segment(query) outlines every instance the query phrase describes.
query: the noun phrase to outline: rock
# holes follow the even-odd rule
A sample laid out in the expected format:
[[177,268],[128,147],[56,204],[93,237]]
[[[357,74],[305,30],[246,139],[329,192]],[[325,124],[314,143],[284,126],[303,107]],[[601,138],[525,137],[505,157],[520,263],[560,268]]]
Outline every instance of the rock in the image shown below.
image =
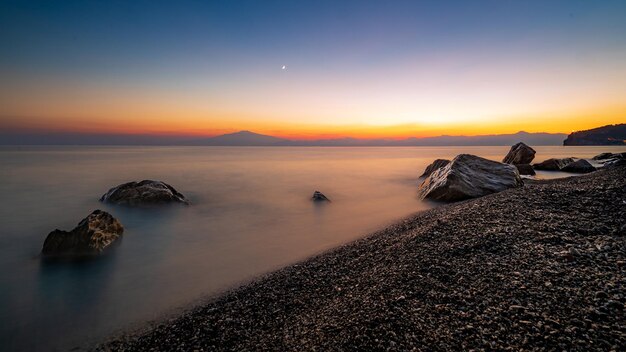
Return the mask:
[[522,142],[519,142],[511,147],[508,153],[503,160],[503,163],[514,164],[529,164],[534,158],[536,151]]
[[534,169],[538,170],[553,171],[558,171],[562,168],[571,163],[577,159],[569,157],[570,158],[551,158],[544,161],[540,163],[533,164]]
[[516,169],[517,168],[520,175],[534,175],[536,174],[533,168],[530,164],[515,164]]
[[109,203],[129,205],[154,204],[165,203],[178,203],[189,204],[188,200],[171,186],[161,181],[144,180],[140,182],[129,182],[110,189],[108,192],[101,197],[100,201]]
[[615,167],[622,166],[626,165],[626,158],[611,158],[613,159],[609,159],[604,162],[602,167],[605,168],[611,168]]
[[573,162],[566,165],[565,167],[561,168],[561,171],[573,173],[587,173],[591,172],[596,171],[596,168],[590,164],[587,160],[583,159],[579,159],[579,160]]
[[445,166],[450,163],[450,161],[446,159],[436,159],[436,160],[426,167],[425,171],[424,172],[420,177],[428,177],[433,172],[437,169]]
[[42,251],[43,255],[65,255],[78,256],[99,254],[108,247],[115,241],[122,236],[124,230],[122,224],[110,214],[101,210],[95,210],[88,216],[79,222],[76,228],[69,232],[56,229],[50,233],[45,240]]
[[315,201],[330,201],[324,194],[318,191],[315,191],[312,197],[312,200]]
[[610,168],[618,166],[626,165],[626,153],[602,153],[592,158],[592,159],[597,161],[602,164],[602,168]]
[[474,198],[502,191],[509,188],[520,187],[523,183],[515,166],[485,159],[477,156],[466,154],[459,154],[449,164],[436,170],[422,182],[418,190],[418,194],[422,199],[426,198],[441,201],[456,201],[470,198]]
[[607,152],[606,153],[602,153],[597,155],[592,158],[594,160],[602,160],[611,159],[615,154]]

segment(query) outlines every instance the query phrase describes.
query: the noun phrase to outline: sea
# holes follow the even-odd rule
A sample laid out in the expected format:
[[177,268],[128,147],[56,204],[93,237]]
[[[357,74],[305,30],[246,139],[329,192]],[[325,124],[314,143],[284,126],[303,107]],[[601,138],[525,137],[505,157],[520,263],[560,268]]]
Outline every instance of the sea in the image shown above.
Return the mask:
[[[1,146],[0,153],[0,349],[7,351],[60,351],[85,349],[113,335],[142,328],[163,320],[264,274],[358,239],[413,214],[440,205],[418,199],[419,174],[436,158],[452,158],[461,152],[501,161],[510,147],[235,147]],[[42,260],[40,253],[45,237],[54,229],[70,230],[95,209],[108,211],[123,224],[125,231],[119,245],[91,260],[75,262],[51,262]],[[172,185],[191,200],[191,205],[136,208],[103,204],[98,199],[110,188],[125,182],[144,179],[160,180]],[[624,152],[626,147],[580,147],[538,146],[535,161],[572,156],[589,158],[602,152]],[[325,194],[332,202],[318,203],[310,200],[315,190]],[[567,177],[573,175],[557,172],[539,172],[537,178]]]

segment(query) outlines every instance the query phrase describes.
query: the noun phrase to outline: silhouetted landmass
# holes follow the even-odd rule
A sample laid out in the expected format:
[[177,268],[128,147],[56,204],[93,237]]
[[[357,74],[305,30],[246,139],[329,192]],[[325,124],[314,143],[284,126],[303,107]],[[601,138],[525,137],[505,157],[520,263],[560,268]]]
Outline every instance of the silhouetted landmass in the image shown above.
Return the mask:
[[626,145],[626,124],[619,124],[615,125],[609,125],[588,130],[572,132],[563,143],[563,145],[568,146],[600,145]]
[[399,140],[395,139],[368,139],[346,138],[307,140],[291,140],[253,133],[248,131],[242,131],[235,133],[209,138],[193,143],[197,145],[223,145],[236,146],[253,145],[276,146],[455,146],[473,146],[483,145],[492,146],[511,145],[521,141],[533,145],[560,145],[566,135],[558,133],[530,133],[522,131],[512,134],[469,136],[443,136],[419,138],[413,137]]
[[190,144],[196,145],[217,146],[274,146],[283,143],[289,142],[288,140],[281,138],[255,133],[246,130],[204,139],[190,142]]
[[560,145],[567,135],[559,133],[530,133],[521,131],[513,134],[485,135],[477,136],[450,136],[446,135],[434,137],[395,139],[368,139],[344,138],[309,140],[293,140],[255,133],[248,131],[242,131],[213,137],[203,138],[183,136],[140,134],[116,134],[52,133],[24,131],[0,131],[0,145],[171,145],[204,146],[503,146],[523,142],[529,145]]
[[183,145],[189,143],[191,138],[187,136],[166,135],[156,134],[119,134],[60,132],[24,131],[4,130],[0,129],[0,145],[105,145],[111,145],[130,146],[137,145],[141,146],[158,145]]

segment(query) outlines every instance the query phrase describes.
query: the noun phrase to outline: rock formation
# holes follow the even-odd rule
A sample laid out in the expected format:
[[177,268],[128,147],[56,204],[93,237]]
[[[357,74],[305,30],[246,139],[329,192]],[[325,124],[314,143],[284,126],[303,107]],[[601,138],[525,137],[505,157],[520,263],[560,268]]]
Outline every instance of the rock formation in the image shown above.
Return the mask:
[[99,254],[122,236],[124,230],[122,224],[110,214],[104,211],[96,210],[82,220],[72,231],[54,230],[46,238],[43,246],[42,253],[47,256],[81,256]]
[[519,142],[511,147],[511,148],[503,160],[503,163],[514,164],[514,165],[521,164],[530,164],[535,157],[536,151],[522,142]]
[[578,173],[589,173],[597,170],[596,169],[596,168],[590,164],[587,160],[583,159],[578,160],[568,164],[562,168],[561,167],[561,171],[565,172]]
[[189,204],[188,200],[171,186],[161,181],[144,180],[139,182],[129,182],[112,188],[105,194],[101,197],[100,201],[114,204],[133,205],[142,205],[168,203],[178,203]]
[[477,156],[466,154],[461,154],[456,157],[447,165],[434,171],[430,176],[425,179],[419,187],[418,193],[421,198],[442,201],[456,201],[470,198],[474,198],[516,187],[521,187],[523,183],[515,166],[485,159]]
[[533,164],[534,169],[538,170],[551,171],[558,171],[567,165],[575,161],[577,159],[569,157],[570,158],[551,158],[544,161],[540,163]]

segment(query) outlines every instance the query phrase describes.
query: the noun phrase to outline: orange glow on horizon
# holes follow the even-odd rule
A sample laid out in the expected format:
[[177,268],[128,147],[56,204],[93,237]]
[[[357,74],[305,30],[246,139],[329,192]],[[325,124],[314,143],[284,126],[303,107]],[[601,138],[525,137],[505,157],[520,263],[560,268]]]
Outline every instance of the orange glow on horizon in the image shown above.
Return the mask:
[[[499,119],[486,119],[472,124],[462,123],[379,125],[356,124],[350,125],[308,124],[287,123],[279,121],[255,121],[251,119],[236,121],[230,119],[210,120],[194,118],[162,119],[154,119],[148,124],[142,119],[130,119],[114,122],[97,119],[67,118],[34,119],[30,118],[0,118],[0,129],[42,131],[53,133],[71,133],[161,135],[199,137],[208,137],[245,130],[287,139],[300,140],[310,140],[344,138],[371,139],[403,139],[413,137],[419,138],[446,135],[456,136],[461,135],[467,136],[515,133],[521,131],[532,133],[544,132],[549,133],[569,133],[573,131],[583,130],[610,124],[626,123],[626,117],[617,112],[613,114],[603,113],[584,115],[574,117],[548,116],[542,118],[514,117]],[[519,121],[542,119],[541,123],[524,124]]]

